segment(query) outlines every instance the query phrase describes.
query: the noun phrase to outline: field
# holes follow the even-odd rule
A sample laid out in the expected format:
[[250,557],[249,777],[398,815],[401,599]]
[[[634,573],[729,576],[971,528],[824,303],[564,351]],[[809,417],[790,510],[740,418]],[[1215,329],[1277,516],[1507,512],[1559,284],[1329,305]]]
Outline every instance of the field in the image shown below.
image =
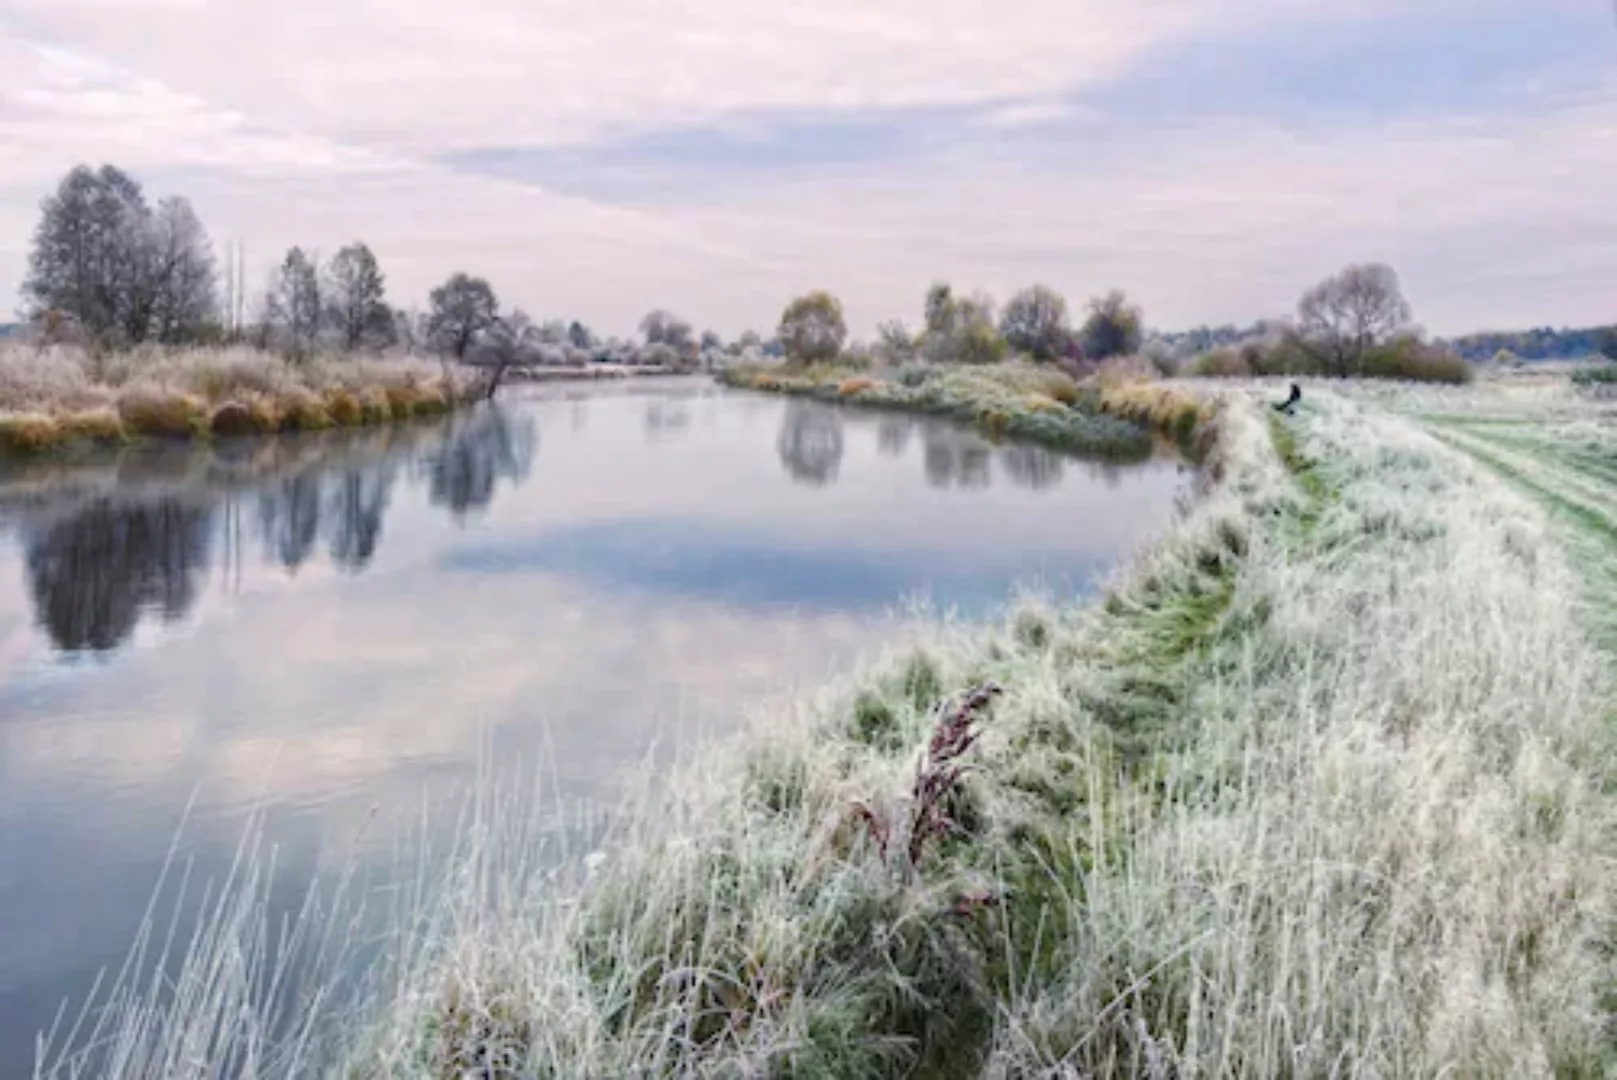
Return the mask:
[[0,344],[0,454],[19,456],[86,444],[119,444],[134,438],[200,438],[354,426],[441,413],[476,396],[478,379],[412,358],[319,360],[296,363],[254,349],[142,351],[103,355],[68,347],[39,349],[23,344]]
[[[931,642],[759,719],[756,733],[705,753],[642,794],[595,856],[551,859],[539,849],[531,791],[494,780],[472,797],[447,883],[406,889],[395,935],[369,982],[310,996],[351,952],[341,900],[300,921],[290,949],[266,949],[260,860],[252,857],[172,986],[149,988],[141,962],[109,988],[109,1006],[47,1052],[44,1076],[645,1076],[918,1077],[1600,1075],[1615,1063],[1608,1025],[1614,888],[1612,612],[1617,590],[1617,428],[1608,403],[1561,382],[1448,389],[1308,382],[1296,416],[1271,411],[1275,385],[1190,383],[1109,393],[1112,410],[1190,396],[1211,431],[1197,504],[1093,606],[1058,609],[1030,600],[994,626],[943,626]],[[301,958],[301,993],[282,1001],[283,966]]]

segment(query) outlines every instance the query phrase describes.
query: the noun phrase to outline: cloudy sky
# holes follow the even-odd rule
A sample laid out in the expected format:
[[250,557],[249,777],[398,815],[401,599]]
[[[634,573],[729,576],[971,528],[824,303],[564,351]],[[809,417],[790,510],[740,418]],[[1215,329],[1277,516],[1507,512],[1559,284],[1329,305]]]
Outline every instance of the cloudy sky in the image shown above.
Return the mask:
[[293,242],[327,251],[362,237],[379,253],[401,304],[458,268],[490,277],[502,299],[540,317],[580,317],[604,332],[628,332],[647,308],[665,305],[726,334],[770,326],[792,293],[825,286],[843,297],[856,333],[894,314],[915,321],[926,284],[939,278],[1001,295],[1038,280],[1079,298],[1119,285],[1161,326],[1246,320],[1290,311],[1301,288],[1350,260],[1387,260],[1399,268],[1419,318],[1434,331],[1617,320],[1617,16],[1607,0],[665,0],[0,0],[0,316],[15,303],[39,200],[73,163],[111,161],[135,173],[153,194],[189,195],[218,241],[239,240],[257,277]]

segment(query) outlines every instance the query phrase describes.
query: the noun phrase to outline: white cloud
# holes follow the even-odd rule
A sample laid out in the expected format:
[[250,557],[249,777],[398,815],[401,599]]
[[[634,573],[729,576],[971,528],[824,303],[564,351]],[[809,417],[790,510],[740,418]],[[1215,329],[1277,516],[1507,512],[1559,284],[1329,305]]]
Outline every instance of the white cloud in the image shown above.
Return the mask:
[[[1422,315],[1438,330],[1502,321],[1583,321],[1602,318],[1617,281],[1617,248],[1603,203],[1617,153],[1617,94],[1530,98],[1512,119],[1415,122],[1385,129],[1281,130],[1253,120],[1137,132],[1074,109],[1061,94],[1124,69],[1155,42],[1277,15],[1371,18],[1391,10],[1391,0],[1352,6],[1332,0],[1030,0],[988,8],[969,0],[829,0],[812,8],[702,0],[680,5],[634,0],[598,4],[465,0],[450,12],[420,0],[330,0],[278,9],[172,1],[12,0],[13,23],[0,23],[0,306],[15,295],[40,196],[77,160],[117,161],[157,191],[189,194],[217,238],[245,241],[251,272],[267,267],[292,242],[329,251],[358,236],[378,249],[400,302],[416,299],[455,268],[488,275],[508,302],[626,332],[651,305],[669,305],[724,331],[768,326],[787,295],[815,285],[840,292],[860,333],[894,313],[914,318],[925,283],[940,277],[1001,292],[1041,279],[1079,297],[1116,284],[1131,290],[1158,324],[1237,320],[1290,309],[1303,284],[1352,258],[1394,259]],[[760,110],[934,106],[966,102],[983,106],[982,121],[952,144],[930,139],[908,157],[792,176],[716,175],[710,192],[683,182],[626,206],[450,171],[429,159],[457,146],[536,144],[690,121],[757,125]]]

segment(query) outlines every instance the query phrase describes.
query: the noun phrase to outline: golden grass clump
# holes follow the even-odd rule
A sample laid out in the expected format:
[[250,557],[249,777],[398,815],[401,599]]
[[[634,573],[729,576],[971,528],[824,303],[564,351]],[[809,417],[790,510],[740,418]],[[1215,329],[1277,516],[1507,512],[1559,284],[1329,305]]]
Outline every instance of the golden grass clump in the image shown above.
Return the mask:
[[321,430],[333,426],[333,417],[320,397],[307,387],[292,387],[282,395],[281,402],[284,412],[284,425],[292,429],[299,430]]
[[365,412],[357,396],[344,387],[334,387],[325,393],[325,407],[333,422],[341,426],[357,426],[367,422]]
[[874,379],[863,376],[844,379],[838,386],[837,391],[838,395],[845,398],[856,396],[873,388],[878,384]]
[[118,411],[125,428],[135,434],[163,437],[193,437],[206,429],[207,411],[205,402],[195,395],[158,386],[141,384],[126,388],[119,397]]
[[378,423],[385,422],[393,418],[393,410],[386,390],[376,386],[369,386],[358,392],[357,399],[365,423]]
[[117,412],[108,406],[69,413],[58,417],[57,422],[64,439],[81,439],[95,442],[112,443],[124,441],[126,437],[124,426]]
[[61,440],[61,432],[58,424],[51,416],[36,412],[0,415],[0,448],[16,453],[27,454],[43,452],[55,446]]

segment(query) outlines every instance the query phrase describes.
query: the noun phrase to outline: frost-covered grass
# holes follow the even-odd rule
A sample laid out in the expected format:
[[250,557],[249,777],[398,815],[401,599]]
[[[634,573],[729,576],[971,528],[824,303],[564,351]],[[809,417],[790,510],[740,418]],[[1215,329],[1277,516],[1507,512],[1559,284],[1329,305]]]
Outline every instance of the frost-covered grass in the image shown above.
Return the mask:
[[296,364],[274,354],[248,349],[143,350],[105,355],[67,347],[41,349],[19,344],[0,344],[0,453],[35,453],[74,443],[116,443],[140,436],[183,438],[350,426],[442,412],[473,397],[477,381],[467,374],[447,374],[438,364],[407,358],[321,359]]
[[729,385],[771,392],[805,395],[846,404],[952,417],[975,425],[991,437],[1027,440],[1085,455],[1127,460],[1148,458],[1153,450],[1153,433],[1176,439],[1192,454],[1205,450],[1212,417],[1206,398],[1185,395],[1151,383],[1118,380],[1080,384],[1053,367],[1016,363],[979,366],[912,364],[887,376],[841,366],[734,366],[721,376]]
[[[1027,604],[996,627],[947,626],[927,645],[758,719],[758,729],[647,788],[598,862],[571,875],[543,856],[531,818],[475,798],[442,892],[422,889],[362,996],[305,1001],[280,1022],[306,1041],[268,1037],[251,962],[266,966],[262,922],[235,913],[214,922],[173,997],[159,989],[123,997],[99,1028],[106,1057],[51,1057],[45,1076],[210,1076],[224,1060],[255,1076],[648,1076],[925,1077],[1598,1075],[1609,1063],[1606,1023],[1613,890],[1609,656],[1595,644],[1582,602],[1595,586],[1542,501],[1429,429],[1418,408],[1401,415],[1357,395],[1311,390],[1295,418],[1277,416],[1249,391],[1228,392],[1201,501],[1097,603],[1080,609]],[[989,684],[992,703],[963,715],[962,698]]]

